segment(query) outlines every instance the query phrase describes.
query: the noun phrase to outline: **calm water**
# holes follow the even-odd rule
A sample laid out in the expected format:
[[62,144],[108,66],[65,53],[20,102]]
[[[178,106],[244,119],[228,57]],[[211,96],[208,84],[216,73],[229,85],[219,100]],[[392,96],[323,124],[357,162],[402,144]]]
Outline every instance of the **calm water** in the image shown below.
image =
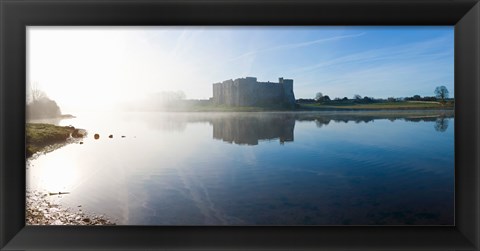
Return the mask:
[[[50,192],[70,192],[70,194],[52,198],[64,205],[76,209],[79,204],[84,210],[113,217],[119,224],[138,225],[343,225],[399,225],[410,224],[433,225],[454,225],[454,119],[452,113],[429,112],[385,114],[374,112],[330,113],[154,113],[80,114],[74,119],[59,121],[61,125],[71,125],[89,130],[89,134],[82,144],[71,144],[32,160],[27,171],[27,188]],[[94,133],[100,133],[100,140],[93,139]]]

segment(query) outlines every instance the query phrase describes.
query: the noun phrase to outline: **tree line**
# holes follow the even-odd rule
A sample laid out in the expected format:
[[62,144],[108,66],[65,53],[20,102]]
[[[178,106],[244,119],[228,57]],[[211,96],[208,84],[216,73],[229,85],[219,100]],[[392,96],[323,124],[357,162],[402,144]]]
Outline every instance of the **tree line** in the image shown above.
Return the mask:
[[53,118],[57,118],[61,116],[61,112],[60,108],[55,101],[50,99],[45,92],[39,89],[37,84],[32,84],[31,86],[29,95],[27,96],[26,113],[27,117],[31,119],[40,119]]
[[360,94],[356,94],[350,99],[347,97],[339,98],[341,97],[336,97],[332,100],[329,95],[325,95],[321,92],[316,92],[315,98],[311,99],[298,99],[297,102],[302,103],[364,103],[387,102],[412,101],[433,101],[437,102],[446,103],[448,99],[449,95],[448,89],[444,86],[437,86],[434,91],[435,96],[426,96],[422,97],[419,95],[414,95],[410,97],[406,97],[400,98],[390,97],[386,99],[370,97],[366,96],[362,97]]

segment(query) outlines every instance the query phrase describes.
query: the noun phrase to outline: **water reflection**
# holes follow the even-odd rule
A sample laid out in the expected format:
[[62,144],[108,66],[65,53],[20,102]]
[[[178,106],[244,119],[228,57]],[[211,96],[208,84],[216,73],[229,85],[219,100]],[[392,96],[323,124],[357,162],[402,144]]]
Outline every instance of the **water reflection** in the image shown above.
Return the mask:
[[294,135],[295,119],[293,115],[287,114],[280,114],[282,115],[260,116],[241,116],[243,117],[232,116],[216,118],[209,121],[213,126],[213,138],[227,142],[242,145],[257,145],[260,140],[268,140],[279,139],[280,143],[291,142],[294,140]]
[[436,131],[443,132],[445,132],[447,130],[449,122],[449,120],[444,117],[441,117],[436,119],[435,126],[434,126]]
[[454,111],[409,111],[401,112],[379,111],[374,112],[306,112],[236,113],[128,113],[91,116],[79,116],[71,121],[62,121],[102,134],[126,135],[126,138],[114,137],[86,138],[83,144],[71,144],[35,160],[27,171],[27,187],[42,190],[65,191],[70,193],[60,201],[69,207],[87,209],[119,219],[119,224],[136,225],[401,225],[452,225],[454,208]]
[[258,145],[259,141],[266,140],[279,140],[280,144],[294,141],[294,130],[296,122],[314,122],[319,129],[332,123],[347,123],[352,122],[357,124],[374,122],[376,120],[387,120],[392,121],[401,120],[409,122],[435,122],[435,131],[441,132],[445,132],[448,127],[448,121],[455,116],[453,111],[434,111],[398,111],[394,112],[382,111],[338,112],[300,112],[242,113],[193,113],[167,114],[163,117],[152,118],[150,122],[151,126],[156,129],[168,131],[184,131],[189,123],[207,123],[212,125],[213,139],[235,144],[240,145]]

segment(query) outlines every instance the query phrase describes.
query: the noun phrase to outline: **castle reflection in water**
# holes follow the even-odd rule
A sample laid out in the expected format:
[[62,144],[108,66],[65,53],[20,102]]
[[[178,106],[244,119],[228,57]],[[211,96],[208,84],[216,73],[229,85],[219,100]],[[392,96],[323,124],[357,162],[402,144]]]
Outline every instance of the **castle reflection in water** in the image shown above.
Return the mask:
[[286,142],[293,142],[294,138],[295,117],[290,114],[283,114],[281,115],[255,116],[246,116],[238,117],[236,116],[219,118],[215,118],[211,120],[213,127],[213,138],[227,142],[242,145],[257,145],[260,140],[269,140],[278,139],[282,145]]
[[402,120],[410,122],[434,122],[433,130],[440,132],[444,132],[448,127],[449,119],[454,117],[454,111],[448,111],[432,110],[430,111],[414,111],[394,112],[388,113],[384,111],[320,112],[253,112],[231,113],[169,113],[152,120],[149,124],[157,129],[171,131],[183,131],[189,123],[209,123],[213,128],[213,139],[239,145],[258,145],[260,141],[269,140],[278,140],[282,144],[294,141],[295,122],[314,122],[319,129],[332,123],[367,123],[377,120],[387,119],[391,121],[398,120]]

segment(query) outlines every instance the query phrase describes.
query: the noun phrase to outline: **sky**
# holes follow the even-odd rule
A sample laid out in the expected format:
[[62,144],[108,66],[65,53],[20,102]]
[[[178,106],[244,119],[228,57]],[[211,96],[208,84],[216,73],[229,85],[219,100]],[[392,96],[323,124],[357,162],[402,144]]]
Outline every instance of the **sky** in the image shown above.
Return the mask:
[[434,96],[434,88],[443,84],[450,91],[450,97],[454,97],[454,26],[299,26],[203,27],[172,26],[150,27],[55,27],[29,26],[27,30],[27,90],[33,84],[43,91],[61,107],[63,113],[84,110],[110,110],[127,101],[139,100],[155,93],[167,91],[183,91],[187,99],[207,99],[212,97],[212,84],[226,80],[250,76],[262,81],[278,82],[278,77],[294,79],[294,91],[296,98],[314,98],[317,91],[331,97],[351,98],[356,94],[378,98],[417,96]]

